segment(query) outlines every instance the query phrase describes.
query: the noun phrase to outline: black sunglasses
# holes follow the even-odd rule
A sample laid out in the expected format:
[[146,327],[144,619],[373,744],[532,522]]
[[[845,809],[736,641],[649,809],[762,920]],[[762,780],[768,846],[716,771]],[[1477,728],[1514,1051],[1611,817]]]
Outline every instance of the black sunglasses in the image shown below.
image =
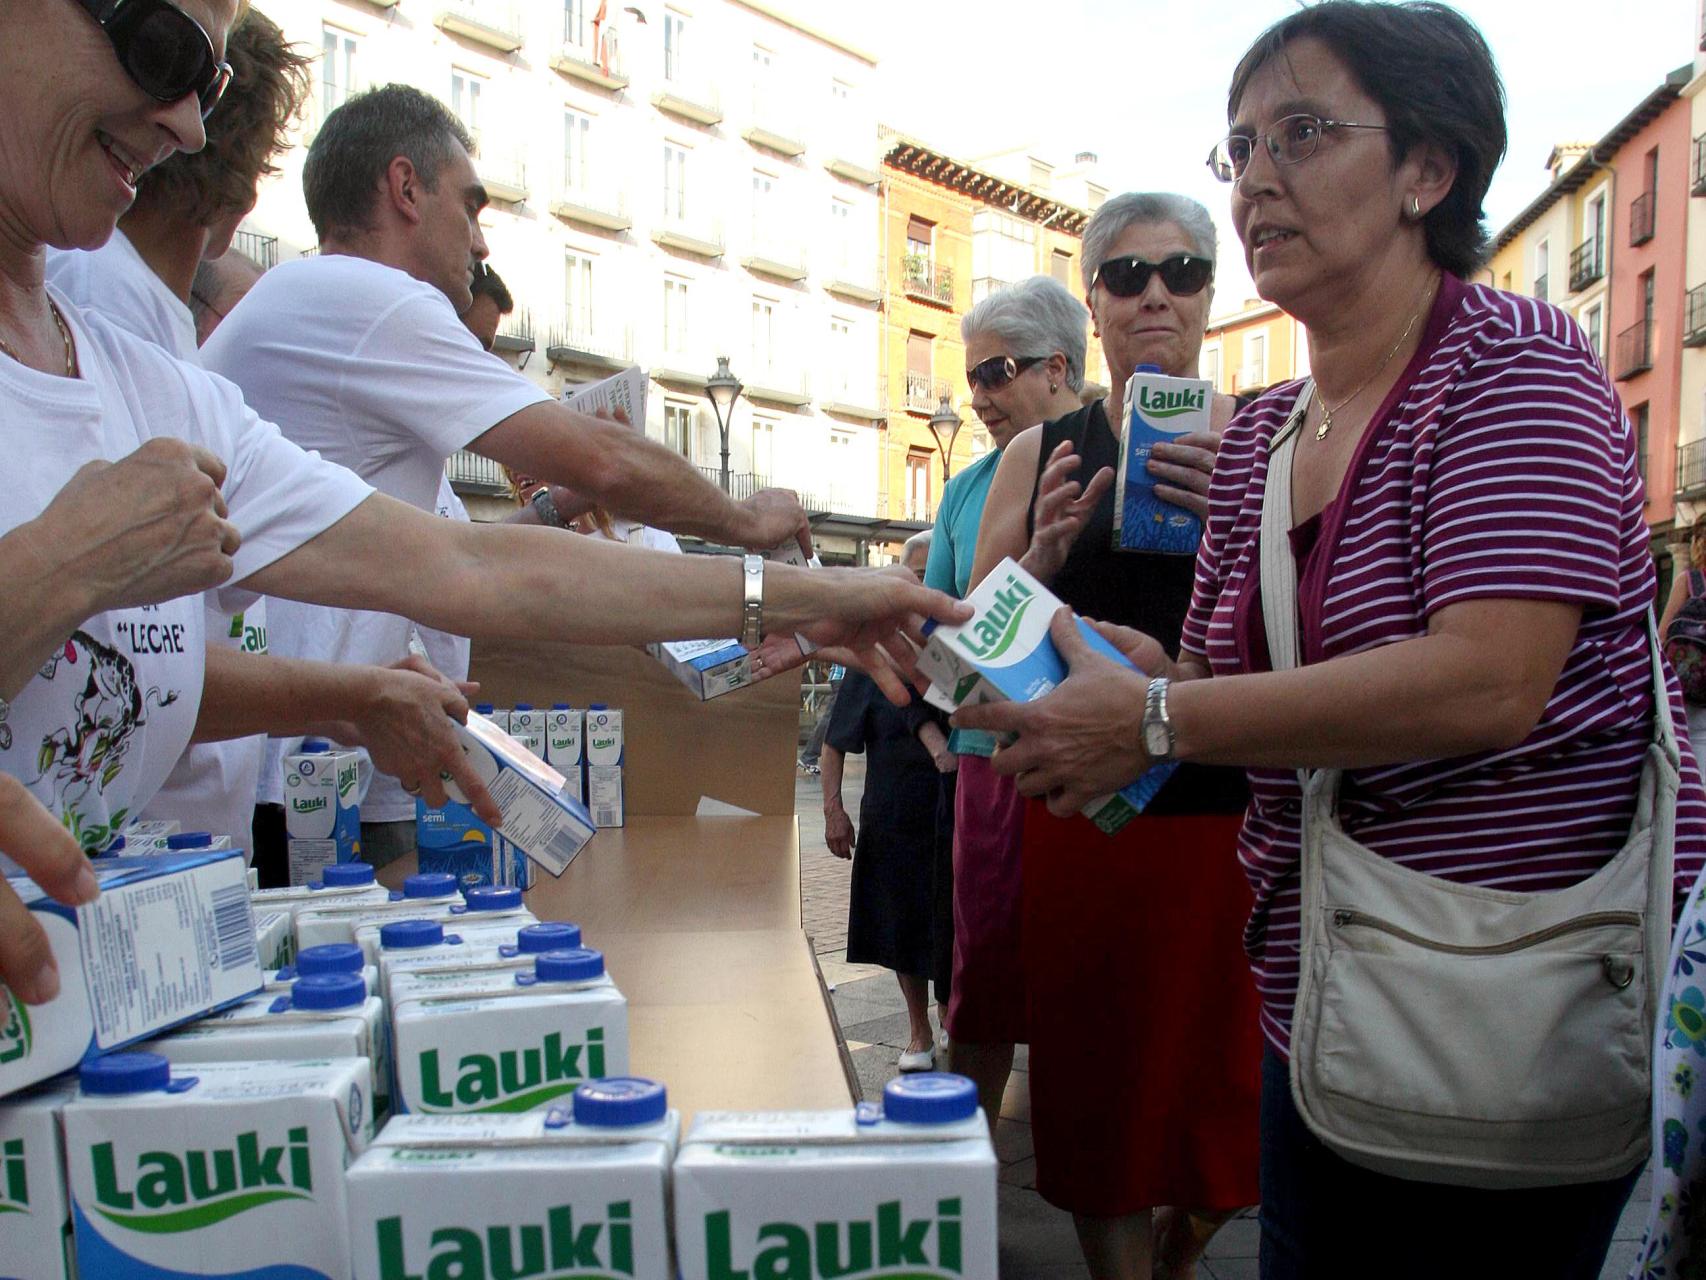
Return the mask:
[[1193,255],[1180,254],[1155,262],[1132,256],[1109,259],[1098,266],[1092,280],[1092,286],[1099,281],[1115,297],[1132,297],[1142,294],[1147,287],[1152,275],[1158,273],[1168,291],[1176,296],[1189,296],[1198,293],[1208,285],[1213,277],[1214,265],[1211,260]]
[[107,35],[124,70],[143,91],[158,101],[173,104],[192,92],[197,96],[203,120],[213,111],[233,75],[229,64],[218,59],[206,31],[189,15],[166,0],[78,0]]
[[1023,372],[1048,358],[1043,356],[1018,358],[1007,356],[995,356],[980,362],[967,371],[968,384],[974,388],[980,384],[988,391],[999,391],[1008,385]]

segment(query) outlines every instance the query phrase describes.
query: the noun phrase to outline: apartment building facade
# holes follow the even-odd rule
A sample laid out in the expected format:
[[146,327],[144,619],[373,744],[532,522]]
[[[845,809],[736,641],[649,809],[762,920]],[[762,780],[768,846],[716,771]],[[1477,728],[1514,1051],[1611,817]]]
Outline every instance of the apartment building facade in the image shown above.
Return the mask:
[[1232,395],[1254,392],[1275,384],[1307,375],[1309,368],[1307,337],[1300,323],[1273,303],[1251,298],[1236,310],[1211,319],[1205,331],[1199,375],[1212,383],[1217,392]]
[[[731,489],[737,496],[770,484],[796,488],[816,511],[876,515],[883,404],[880,378],[879,160],[870,53],[758,0],[703,0],[618,6],[591,0],[298,0],[267,6],[291,39],[321,50],[308,119],[279,176],[265,185],[248,230],[277,238],[282,257],[315,250],[299,184],[307,145],[328,113],[363,88],[394,81],[412,84],[442,99],[477,138],[476,167],[492,199],[482,221],[494,266],[518,299],[500,348],[530,377],[554,393],[636,363],[652,373],[645,432],[717,475],[722,441],[704,386],[724,356],[744,386],[729,428]],[[459,488],[478,494],[500,479],[482,460],[460,456],[451,466]]]

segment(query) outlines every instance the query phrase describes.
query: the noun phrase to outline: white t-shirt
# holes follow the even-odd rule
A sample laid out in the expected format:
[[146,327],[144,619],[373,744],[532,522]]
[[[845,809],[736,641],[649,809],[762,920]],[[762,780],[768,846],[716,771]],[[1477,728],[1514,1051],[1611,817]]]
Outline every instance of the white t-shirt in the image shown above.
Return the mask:
[[[202,365],[192,312],[151,269],[121,230],[96,251],[48,251],[47,280],[84,310],[96,312],[122,329],[194,365]],[[264,753],[265,735],[190,746],[140,816],[144,820],[177,820],[183,829],[230,836],[234,845],[249,850],[254,796]],[[252,653],[266,653],[266,607],[264,599],[255,599],[239,613],[221,607],[217,591],[205,594],[207,640]]]
[[[617,517],[611,517],[612,536],[607,539],[627,545],[676,554],[683,554],[675,536],[667,531]],[[606,539],[606,535],[595,527],[588,536]]]
[[[433,511],[448,456],[520,410],[551,397],[483,350],[440,291],[396,269],[361,258],[324,254],[283,264],[264,274],[201,349],[208,368],[234,379],[257,412],[280,425],[292,440],[354,470],[378,490],[425,511]],[[270,649],[281,656],[388,665],[406,657],[411,622],[396,615],[326,608],[273,599],[268,617]],[[282,802],[281,760],[301,739],[271,739],[257,795],[264,802]],[[362,808],[363,821],[411,821],[415,809],[370,794]]]
[[[234,581],[247,577],[318,535],[366,499],[372,489],[352,474],[303,452],[247,408],[235,388],[61,299],[61,307],[76,342],[83,377],[75,380],[45,374],[0,358],[0,455],[4,460],[8,500],[0,506],[0,533],[38,516],[79,468],[90,461],[121,459],[155,436],[180,438],[209,449],[228,466],[223,497],[244,540],[235,558]],[[205,662],[205,625],[202,598],[193,596],[151,606],[112,610],[84,620],[14,699],[0,733],[0,768],[21,780],[89,850],[99,848],[150,800],[189,742],[200,700]]]

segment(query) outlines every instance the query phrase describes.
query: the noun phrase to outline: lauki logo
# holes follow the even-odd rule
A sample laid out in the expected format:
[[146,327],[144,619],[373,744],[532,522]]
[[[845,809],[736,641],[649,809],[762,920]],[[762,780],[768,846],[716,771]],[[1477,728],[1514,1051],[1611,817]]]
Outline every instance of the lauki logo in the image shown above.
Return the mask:
[[1009,574],[1007,586],[996,592],[994,601],[986,612],[961,629],[955,636],[956,641],[976,659],[991,661],[1002,656],[1012,645],[1017,636],[1023,616],[1035,597],[1029,588],[1014,575]]
[[757,1232],[751,1269],[737,1269],[733,1262],[730,1213],[716,1210],[704,1218],[708,1280],[827,1280],[834,1278],[880,1277],[884,1280],[949,1280],[962,1274],[961,1200],[952,1198],[938,1201],[936,1218],[904,1219],[900,1200],[879,1203],[874,1220],[822,1221],[806,1225],[784,1222],[765,1223]]
[[382,1218],[376,1225],[380,1280],[613,1280],[635,1274],[631,1202],[621,1201],[608,1205],[604,1219],[578,1222],[572,1205],[549,1209],[544,1224],[500,1225],[482,1229],[452,1226],[435,1228],[430,1234],[427,1257],[412,1260],[419,1270],[410,1270],[401,1217]]
[[494,1054],[470,1053],[457,1060],[454,1080],[447,1079],[438,1048],[420,1053],[421,1108],[428,1111],[521,1112],[532,1110],[552,1098],[569,1093],[582,1081],[605,1076],[604,1028],[596,1027],[588,1029],[584,1045],[569,1041],[559,1032],[548,1033],[539,1047],[502,1050]]
[[233,1147],[182,1151],[145,1151],[136,1157],[133,1167],[121,1171],[112,1142],[97,1143],[90,1151],[96,1210],[118,1226],[154,1234],[171,1234],[200,1229],[281,1200],[313,1200],[313,1190],[307,1127],[293,1127],[282,1145],[263,1146],[256,1131],[239,1134]]

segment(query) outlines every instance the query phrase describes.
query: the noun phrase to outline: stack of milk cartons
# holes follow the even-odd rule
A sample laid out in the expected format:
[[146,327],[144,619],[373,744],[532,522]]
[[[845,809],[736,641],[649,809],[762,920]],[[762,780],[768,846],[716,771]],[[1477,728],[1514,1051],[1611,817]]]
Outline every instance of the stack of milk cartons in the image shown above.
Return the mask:
[[270,992],[288,991],[300,978],[328,974],[353,974],[362,978],[371,993],[383,995],[379,969],[367,960],[361,948],[353,943],[333,943],[307,948],[290,964],[264,974],[264,990]]
[[488,925],[453,925],[449,932],[440,921],[413,919],[388,923],[380,926],[378,960],[382,995],[391,1002],[391,981],[397,975],[501,969],[513,970],[532,969],[538,955],[553,951],[570,950],[582,947],[581,927],[570,922],[540,922],[514,927],[513,922]]
[[7,882],[45,930],[60,977],[60,993],[45,1005],[25,1006],[0,985],[0,1097],[69,1069],[84,1059],[129,1045],[255,993],[263,984],[245,866],[238,850],[213,850],[196,853],[106,857],[91,862],[102,891],[96,900],[74,909],[55,902],[25,877]]
[[482,938],[494,937],[512,938],[517,929],[537,922],[535,916],[524,905],[521,890],[512,886],[482,886],[468,889],[460,894],[460,900],[438,899],[427,909],[401,913],[381,913],[355,923],[352,936],[368,964],[378,964],[383,928],[398,920],[429,921],[460,932],[469,931]]
[[59,1081],[20,1091],[0,1101],[0,1271],[10,1280],[75,1280],[77,1272],[72,1259],[70,1207],[67,1191],[60,1117],[63,1106],[75,1096],[75,1086]]
[[586,713],[585,742],[587,807],[597,828],[620,827],[624,826],[625,804],[623,768],[625,757],[624,722],[623,712],[601,703],[593,703]]
[[560,1099],[584,1081],[628,1073],[627,1002],[606,973],[602,953],[581,947],[536,955],[532,969],[394,974],[390,979],[397,1110],[413,1113],[493,1113],[535,1110]]
[[277,970],[290,965],[296,953],[295,920],[299,912],[321,906],[382,903],[390,900],[391,892],[377,884],[373,868],[362,861],[329,865],[322,870],[320,878],[305,885],[251,890],[251,901],[256,914],[257,941],[263,970]]
[[78,1094],[62,1111],[79,1276],[86,1280],[134,1280],[138,1277],[290,1276],[303,1280],[346,1280],[349,1274],[346,1169],[368,1144],[374,1126],[369,1063],[356,1057],[300,1062],[204,1062],[174,1066],[156,1054],[127,1052],[84,1064]]
[[[458,731],[463,752],[503,815],[500,837],[555,876],[561,873],[592,837],[596,829],[589,814],[564,776],[544,760],[543,713],[538,714],[539,749],[536,754],[531,745],[533,729],[523,728],[529,742],[518,742],[493,720],[473,711]],[[467,798],[453,781],[447,781],[446,788],[451,798],[466,804]],[[518,711],[508,713],[512,728]]]
[[324,739],[305,738],[297,752],[283,757],[283,791],[288,843],[289,877],[291,885],[303,885],[319,877],[325,866],[356,861],[360,851],[360,824],[357,793],[360,782],[360,752],[334,748]]
[[535,918],[523,907],[520,890],[507,886],[478,886],[462,893],[454,877],[445,873],[421,873],[405,878],[402,894],[383,902],[340,908],[327,908],[299,913],[296,922],[298,948],[337,942],[353,942],[362,945],[370,963],[377,954],[377,928],[388,921],[412,918],[501,922],[530,923]]
[[669,1107],[664,1086],[628,1076],[579,1085],[571,1104],[518,1115],[410,1115],[395,1117],[348,1173],[351,1253],[356,1280],[400,1280],[404,1277],[527,1275],[628,1277],[632,1280],[675,1280],[669,1237],[669,1176],[679,1137],[679,1114]]
[[831,1112],[775,1113],[699,1113],[674,1164],[675,1236],[681,1280],[723,1280],[744,1276],[922,1276],[976,1280],[997,1276],[996,1194],[997,1162],[973,1083],[960,1076],[930,1073],[900,1077],[886,1085],[881,1109],[872,1104]]
[[[927,621],[924,627],[925,643],[917,658],[918,671],[932,682],[932,701],[951,709],[1001,701],[1032,702],[1046,695],[1067,677],[1067,667],[1049,635],[1049,627],[1062,602],[1011,558],[1002,560],[965,599],[976,610],[969,621],[955,626]],[[1105,832],[1113,833],[1143,810],[1178,766],[1174,761],[1157,764],[1115,794],[1092,799],[1080,811]],[[1132,671],[1137,668],[1085,620],[1076,620],[1081,635],[1095,653]]]

